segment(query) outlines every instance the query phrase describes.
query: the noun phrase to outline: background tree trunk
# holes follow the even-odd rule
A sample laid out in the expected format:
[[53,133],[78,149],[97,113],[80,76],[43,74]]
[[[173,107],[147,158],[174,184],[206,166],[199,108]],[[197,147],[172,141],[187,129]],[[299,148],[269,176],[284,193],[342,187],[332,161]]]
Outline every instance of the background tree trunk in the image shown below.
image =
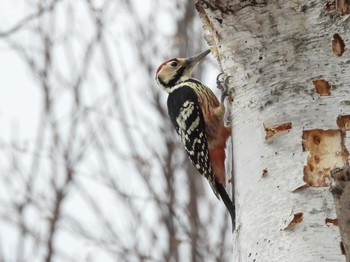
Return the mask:
[[216,56],[223,71],[229,75],[234,99],[232,110],[234,171],[235,175],[235,194],[237,209],[237,223],[234,235],[234,261],[345,261],[339,246],[340,238],[332,196],[329,191],[330,171],[334,168],[348,164],[349,157],[347,137],[350,129],[350,57],[346,46],[350,44],[349,25],[350,27],[349,8],[345,1],[221,1],[197,1],[196,6],[203,22],[207,40]]

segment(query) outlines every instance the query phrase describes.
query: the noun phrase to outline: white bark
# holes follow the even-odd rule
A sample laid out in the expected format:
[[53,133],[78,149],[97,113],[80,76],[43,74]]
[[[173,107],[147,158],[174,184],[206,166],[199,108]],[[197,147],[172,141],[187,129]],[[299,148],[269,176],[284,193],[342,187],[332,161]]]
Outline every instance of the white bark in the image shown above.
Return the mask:
[[[233,119],[235,194],[237,209],[237,222],[233,245],[235,257],[232,261],[257,261],[261,262],[284,261],[346,261],[339,248],[340,236],[338,227],[325,222],[326,218],[336,218],[333,200],[329,188],[329,180],[330,170],[348,163],[348,153],[346,149],[350,118],[345,116],[350,114],[350,55],[347,47],[350,43],[350,17],[341,16],[334,5],[328,5],[323,1],[228,1],[198,1],[197,8],[208,32],[207,39],[214,52],[217,47],[218,59],[223,70],[231,76],[230,80],[231,86],[234,90]],[[336,119],[340,116],[346,123],[342,124]],[[279,132],[279,124],[286,124],[281,127],[286,132]],[[273,136],[266,140],[266,136]]]

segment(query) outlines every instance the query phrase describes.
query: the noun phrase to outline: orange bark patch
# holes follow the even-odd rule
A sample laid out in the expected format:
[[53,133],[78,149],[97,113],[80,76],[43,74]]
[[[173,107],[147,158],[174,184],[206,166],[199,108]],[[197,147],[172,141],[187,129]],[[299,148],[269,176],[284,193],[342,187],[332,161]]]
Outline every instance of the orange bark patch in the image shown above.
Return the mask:
[[329,186],[330,178],[330,171],[336,167],[347,165],[349,153],[344,144],[345,136],[345,132],[341,130],[324,130],[316,129],[314,130],[307,130],[303,131],[302,140],[303,151],[309,151],[309,155],[307,159],[307,164],[304,168],[304,180],[309,186],[316,187],[324,187]]
[[348,0],[332,0],[327,2],[325,6],[327,11],[338,11],[342,16],[350,14],[350,4]]
[[283,132],[289,132],[292,127],[292,123],[291,122],[287,122],[287,123],[273,125],[269,126],[265,126],[265,124],[263,124],[264,128],[266,133],[265,140],[267,140],[271,138],[277,134]]
[[329,11],[334,11],[335,9],[335,1],[333,0],[331,1],[327,1],[326,5],[325,6],[326,10]]
[[264,170],[263,168],[262,175],[263,178],[267,176],[268,175],[268,171],[266,167]]
[[350,115],[342,115],[337,117],[337,121],[336,121],[339,128],[340,128],[346,131],[350,131]]
[[336,218],[334,219],[330,218],[326,218],[325,220],[325,224],[333,224],[334,226],[338,226],[339,224],[338,223],[338,219]]
[[345,44],[343,40],[340,36],[340,35],[336,33],[336,34],[333,35],[332,46],[332,50],[335,55],[340,56],[344,53],[345,49]]
[[303,220],[303,213],[301,212],[297,212],[299,213],[295,213],[293,218],[291,222],[289,224],[284,230],[293,230],[297,224],[301,223]]
[[322,79],[318,80],[313,80],[313,83],[315,87],[317,93],[321,96],[327,96],[331,95],[331,87],[327,80],[323,80],[325,79]]

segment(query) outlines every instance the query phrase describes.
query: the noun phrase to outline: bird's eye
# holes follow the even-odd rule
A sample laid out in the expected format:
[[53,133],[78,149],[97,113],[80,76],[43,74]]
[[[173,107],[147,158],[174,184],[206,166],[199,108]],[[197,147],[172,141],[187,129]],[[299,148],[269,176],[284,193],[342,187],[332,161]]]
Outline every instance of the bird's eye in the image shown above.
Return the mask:
[[175,67],[179,64],[175,61],[173,61],[173,63],[172,61],[170,65],[173,67]]

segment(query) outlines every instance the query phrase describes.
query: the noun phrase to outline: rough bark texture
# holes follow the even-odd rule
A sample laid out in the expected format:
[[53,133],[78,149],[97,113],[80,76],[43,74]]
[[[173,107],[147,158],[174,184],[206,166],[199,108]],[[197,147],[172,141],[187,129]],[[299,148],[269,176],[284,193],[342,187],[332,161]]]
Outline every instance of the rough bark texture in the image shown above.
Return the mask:
[[237,229],[234,235],[234,261],[345,261],[339,246],[340,238],[339,229],[336,225],[327,223],[336,217],[332,196],[329,190],[331,169],[349,164],[349,142],[345,139],[349,136],[350,116],[350,55],[348,47],[350,43],[350,20],[347,15],[348,10],[347,1],[263,1],[213,0],[211,1],[197,1],[196,7],[202,19],[206,33],[205,37],[224,72],[230,76],[230,84],[234,95],[233,112],[233,148],[237,213]]
[[343,253],[346,257],[346,261],[350,262],[350,167],[346,166],[342,168],[337,168],[331,171],[332,180],[331,191],[333,195],[338,219],[338,225],[339,225],[342,242],[341,243],[341,248]]

